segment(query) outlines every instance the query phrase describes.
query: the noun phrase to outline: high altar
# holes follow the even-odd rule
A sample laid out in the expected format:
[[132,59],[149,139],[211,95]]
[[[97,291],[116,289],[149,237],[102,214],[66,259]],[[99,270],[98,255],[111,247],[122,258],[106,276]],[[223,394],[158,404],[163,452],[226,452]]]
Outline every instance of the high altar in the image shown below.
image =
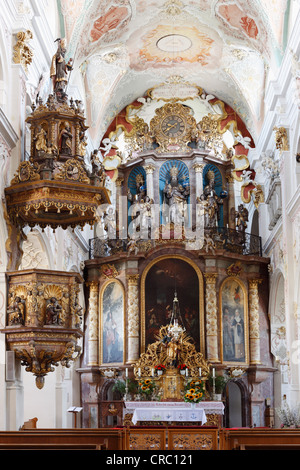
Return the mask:
[[[99,149],[86,156],[85,118],[82,104],[69,98],[60,81],[47,101],[35,103],[27,120],[31,128],[31,157],[21,164],[5,193],[9,223],[20,231],[25,225],[69,229],[90,224],[95,236],[89,241],[89,259],[84,262],[83,278],[66,273],[15,271],[7,276],[8,288],[7,325],[4,331],[9,347],[36,378],[37,385],[42,389],[47,374],[52,372],[59,361],[65,365],[80,355],[80,373],[83,427],[99,427],[123,423],[126,409],[141,410],[146,402],[140,382],[151,381],[155,385],[150,408],[170,408],[185,412],[191,406],[184,401],[189,380],[202,381],[196,400],[202,400],[193,411],[202,410],[201,422],[212,423],[209,415],[223,416],[228,421],[231,397],[239,395],[241,425],[264,424],[264,397],[271,394],[274,371],[271,366],[267,311],[268,259],[262,257],[260,240],[254,223],[248,230],[248,204],[253,201],[256,212],[264,198],[262,190],[249,166],[247,155],[251,139],[242,121],[227,104],[196,86],[173,78],[171,82],[147,91],[146,96],[126,107],[110,124]],[[212,369],[219,376],[230,376],[230,385],[221,390],[223,402],[217,402],[208,385]],[[86,308],[79,296],[80,284],[83,288]],[[130,390],[132,383],[139,387],[138,392]],[[115,389],[120,382],[126,390]],[[128,398],[134,397],[134,407]]]
[[[189,377],[199,377],[199,367],[206,390],[205,400],[201,404],[214,401],[207,379],[214,367],[217,376],[229,376],[231,380],[221,392],[224,409],[217,417],[228,423],[231,394],[239,395],[241,425],[264,424],[265,398],[272,389],[273,371],[269,349],[267,308],[268,300],[268,260],[262,257],[260,241],[254,226],[248,228],[248,203],[253,200],[257,211],[264,195],[254,176],[245,184],[245,170],[249,173],[248,150],[239,137],[246,134],[246,128],[227,105],[215,98],[206,110],[205,92],[184,83],[172,83],[173,91],[180,88],[181,98],[166,99],[171,85],[164,85],[148,92],[145,102],[137,101],[126,107],[110,125],[104,138],[111,144],[102,162],[114,182],[113,203],[102,208],[95,238],[90,241],[90,258],[85,264],[88,317],[86,332],[85,364],[81,369],[84,426],[98,426],[110,423],[123,423],[124,409],[124,390],[120,396],[114,387],[119,380],[125,383],[127,369],[129,382],[155,378],[160,394],[158,403],[176,402],[184,404],[183,393],[186,378],[168,364],[161,377],[157,376],[157,366],[172,358],[171,344],[167,349],[164,340],[171,319],[175,292],[180,305],[181,319],[188,341],[183,340],[181,353],[189,364]],[[138,407],[145,402],[136,400],[137,394],[129,391]],[[193,88],[194,98],[189,95]],[[122,139],[122,148],[117,145]]]

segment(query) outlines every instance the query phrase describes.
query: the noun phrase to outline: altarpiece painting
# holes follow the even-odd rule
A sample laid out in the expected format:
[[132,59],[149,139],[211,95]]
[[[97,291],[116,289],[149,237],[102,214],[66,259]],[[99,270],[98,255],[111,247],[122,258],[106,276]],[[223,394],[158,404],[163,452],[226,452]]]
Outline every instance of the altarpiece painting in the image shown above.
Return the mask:
[[200,347],[200,330],[199,307],[199,278],[193,266],[181,259],[175,258],[165,258],[155,263],[148,272],[145,281],[145,347],[157,340],[160,327],[169,323],[171,318],[174,295],[176,291],[179,303],[181,319],[180,320],[187,333],[192,339],[198,351]]
[[122,285],[116,281],[111,281],[103,289],[100,302],[101,302],[101,324],[102,342],[101,340],[102,348],[102,363],[106,364],[117,363],[122,363],[124,355],[124,291]]
[[227,278],[224,282],[221,288],[220,295],[220,306],[222,329],[222,351],[223,361],[243,363],[247,361],[247,330],[246,301],[246,292],[242,283],[235,278]]

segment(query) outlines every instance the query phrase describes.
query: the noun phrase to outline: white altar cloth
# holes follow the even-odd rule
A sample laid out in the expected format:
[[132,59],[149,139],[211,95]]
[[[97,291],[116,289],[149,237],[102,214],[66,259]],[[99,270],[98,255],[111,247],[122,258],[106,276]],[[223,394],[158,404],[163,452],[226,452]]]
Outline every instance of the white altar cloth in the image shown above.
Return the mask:
[[147,402],[143,401],[135,401],[133,402],[125,402],[124,415],[128,413],[132,414],[132,421],[134,425],[139,421],[171,421],[185,422],[183,421],[192,422],[202,422],[202,425],[207,422],[206,413],[220,414],[224,414],[224,404],[221,402],[201,402],[194,405],[186,402],[157,402],[151,401]]
[[179,422],[201,422],[202,425],[206,423],[207,419],[204,410],[198,409],[179,408],[169,407],[165,406],[164,408],[160,407],[154,409],[152,408],[135,408],[132,418],[132,422],[135,426],[135,424],[140,421],[156,421]]

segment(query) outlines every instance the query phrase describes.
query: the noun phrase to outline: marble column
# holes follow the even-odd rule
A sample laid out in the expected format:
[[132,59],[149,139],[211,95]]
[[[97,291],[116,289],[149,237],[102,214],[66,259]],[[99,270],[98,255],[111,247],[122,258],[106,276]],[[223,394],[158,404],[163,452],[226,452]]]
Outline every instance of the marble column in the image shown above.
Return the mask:
[[154,200],[154,192],[153,175],[155,168],[156,167],[152,164],[146,164],[144,167],[144,168],[146,172],[146,179],[147,195],[150,199]]
[[234,183],[234,179],[230,172],[229,171],[226,175],[226,179],[228,184],[228,225],[230,229],[235,229],[236,227],[235,216],[234,218],[235,210],[235,200]]
[[206,327],[207,349],[207,357],[208,361],[213,362],[219,362],[218,341],[218,325],[217,316],[218,312],[217,303],[217,296],[216,287],[217,273],[204,273],[206,284],[205,298],[206,306]]
[[89,283],[90,290],[89,295],[89,315],[88,338],[88,365],[98,365],[98,308],[99,292],[99,288],[98,281],[93,281]]
[[259,316],[259,301],[258,286],[262,281],[259,279],[253,279],[248,281],[249,288],[248,292],[249,306],[249,338],[250,360],[250,364],[258,364],[261,362],[260,353],[260,339]]
[[137,361],[139,357],[139,335],[140,331],[139,310],[139,294],[138,285],[139,277],[138,273],[133,275],[127,275],[128,289],[127,309],[128,315],[128,344],[127,359],[127,363],[133,363]]
[[[117,218],[116,222],[117,230],[116,236],[119,238],[124,239],[122,238],[127,238],[127,224],[125,219],[126,217],[126,210],[124,210],[124,203],[123,199],[122,190],[124,179],[122,176],[119,176],[115,182],[116,186],[116,206]],[[126,201],[127,203],[127,199],[126,197]],[[125,208],[127,207],[126,205]]]
[[193,164],[193,167],[195,171],[195,175],[196,177],[195,179],[196,183],[195,188],[196,186],[196,198],[201,196],[203,192],[203,170],[206,164],[197,162]]

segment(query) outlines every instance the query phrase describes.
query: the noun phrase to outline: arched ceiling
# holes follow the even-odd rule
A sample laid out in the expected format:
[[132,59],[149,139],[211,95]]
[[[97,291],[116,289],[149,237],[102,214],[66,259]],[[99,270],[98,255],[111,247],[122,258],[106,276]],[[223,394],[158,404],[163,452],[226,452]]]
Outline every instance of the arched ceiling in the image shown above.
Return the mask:
[[74,69],[80,69],[86,96],[86,110],[92,138],[98,143],[109,124],[122,108],[143,95],[147,90],[164,82],[174,75],[201,87],[209,94],[216,96],[231,106],[245,122],[254,139],[258,135],[263,117],[263,102],[268,73],[278,67],[283,52],[285,18],[288,0],[68,0],[58,0],[68,46],[68,56],[74,58]]

